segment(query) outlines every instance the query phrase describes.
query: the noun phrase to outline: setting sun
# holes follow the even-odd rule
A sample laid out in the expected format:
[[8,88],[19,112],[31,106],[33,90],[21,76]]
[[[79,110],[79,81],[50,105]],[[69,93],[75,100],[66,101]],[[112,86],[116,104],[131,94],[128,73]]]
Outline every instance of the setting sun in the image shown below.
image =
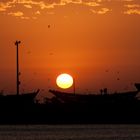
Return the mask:
[[57,86],[61,88],[66,89],[72,86],[73,84],[73,80],[72,76],[68,75],[70,74],[63,73],[65,74],[61,74],[57,77],[56,82]]

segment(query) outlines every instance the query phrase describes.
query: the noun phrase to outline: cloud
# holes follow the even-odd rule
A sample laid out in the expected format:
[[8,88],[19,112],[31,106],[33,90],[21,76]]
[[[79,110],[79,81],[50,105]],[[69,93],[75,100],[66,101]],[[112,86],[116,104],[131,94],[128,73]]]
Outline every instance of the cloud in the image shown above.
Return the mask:
[[2,7],[0,7],[0,13],[2,11],[6,11],[6,9]]
[[124,14],[126,14],[130,15],[135,14],[140,15],[140,9],[130,9],[124,12]]
[[110,11],[111,11],[111,10],[107,8],[103,8],[97,12],[99,13],[97,14],[105,14]]
[[24,7],[31,9],[33,7],[30,5],[24,5]]
[[80,0],[60,0],[60,5],[65,5],[71,3],[76,4],[80,4],[84,1]]
[[4,3],[5,2],[0,2],[0,11],[6,11],[7,9],[13,7],[8,3],[10,2]]
[[134,15],[140,15],[140,4],[128,4],[123,6],[127,8],[127,10],[123,13],[125,14],[132,15],[136,14]]
[[10,15],[17,17],[22,17],[24,15],[23,12],[17,11],[19,12],[11,12],[7,14]]
[[[59,7],[63,7],[70,4],[76,5],[80,5],[86,7],[96,7],[100,6],[101,0],[85,0],[87,1],[83,0],[61,0],[55,1],[57,0],[53,0],[50,2],[49,0],[45,1],[37,0],[13,0],[11,1],[0,2],[0,12],[6,12],[9,14],[7,15],[18,16],[22,14],[20,13],[14,12],[9,12],[12,8],[12,10],[13,11],[13,9],[14,9],[18,10],[17,9],[21,8],[21,6],[25,8],[34,10],[34,8],[37,9],[34,13],[36,16],[37,14],[40,15],[40,13],[41,15],[40,10],[45,10],[54,9]],[[102,11],[98,12],[100,13],[105,13],[106,11],[104,10]],[[48,13],[48,11],[45,12]],[[24,11],[23,8],[22,10]],[[40,12],[36,12],[37,11],[38,11]],[[32,11],[31,12],[32,14]]]
[[100,4],[96,2],[85,2],[82,4],[89,6],[95,7],[96,6],[100,6]]
[[57,6],[64,6],[68,4],[79,4],[89,6],[99,6],[99,3],[96,2],[92,0],[87,0],[89,1],[85,2],[82,0],[60,0],[59,2],[55,2],[55,0],[51,3],[48,3],[44,1],[27,0],[26,0],[12,0],[14,1],[4,2],[0,2],[0,9],[5,10],[8,8],[10,8],[14,6],[12,5],[17,5],[21,4],[25,6],[24,7],[28,8],[32,8],[32,6],[37,6],[41,8],[42,9],[46,9],[55,8]]
[[26,19],[27,20],[31,18],[27,17],[21,16],[21,19]]
[[[26,16],[25,16],[23,12],[19,11],[15,12],[11,12],[7,14],[15,17],[18,17],[22,19],[26,19],[26,20],[31,18]],[[35,19],[34,17],[33,19]]]
[[129,5],[124,5],[125,7],[130,8],[140,8],[140,5],[138,4],[127,4]]
[[[120,8],[117,9],[119,9],[118,12],[126,14],[139,14],[139,12],[140,4],[132,4],[137,1],[135,0],[1,0],[0,5],[0,13],[3,12],[4,12],[13,16],[16,11],[18,10],[20,11],[22,7],[22,11],[24,11],[25,16],[30,17],[35,17],[41,15],[41,13],[45,13],[48,14],[49,12],[54,13],[56,9],[62,8],[66,6],[68,6],[70,9],[70,5],[73,9],[72,5],[80,6],[80,8],[83,7],[87,10],[93,11],[91,12],[94,14],[98,14],[102,15],[107,13],[109,12],[113,12],[113,9],[116,7],[112,5],[116,3],[116,4],[120,5],[120,7],[124,6],[126,8],[125,12],[120,11]],[[43,10],[46,12],[41,12]],[[25,11],[28,9],[28,12]],[[123,7],[121,10],[124,9]],[[111,8],[112,10],[110,10]],[[13,12],[10,12],[11,11]]]
[[102,8],[99,10],[95,10],[91,9],[91,12],[95,14],[105,14],[110,11],[112,11],[110,9],[106,8]]
[[40,15],[41,14],[40,11],[36,11],[35,13],[36,15]]

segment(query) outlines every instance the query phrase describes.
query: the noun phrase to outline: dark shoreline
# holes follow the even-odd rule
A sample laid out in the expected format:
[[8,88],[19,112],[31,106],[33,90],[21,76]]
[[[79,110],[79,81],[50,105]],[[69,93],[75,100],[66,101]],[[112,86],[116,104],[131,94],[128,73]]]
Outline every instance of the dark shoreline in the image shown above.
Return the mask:
[[140,102],[136,102],[138,103],[128,104],[119,104],[115,105],[111,104],[91,105],[87,105],[65,104],[61,104],[51,105],[41,104],[37,105],[37,104],[30,106],[24,106],[10,107],[3,109],[3,112],[1,109],[0,116],[0,124],[140,124]]

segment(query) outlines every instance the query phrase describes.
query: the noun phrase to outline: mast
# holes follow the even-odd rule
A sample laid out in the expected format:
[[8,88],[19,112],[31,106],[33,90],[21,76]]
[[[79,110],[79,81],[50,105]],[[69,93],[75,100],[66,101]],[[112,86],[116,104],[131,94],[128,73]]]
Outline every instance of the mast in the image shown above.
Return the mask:
[[73,77],[73,92],[75,95],[75,79]]
[[16,63],[17,67],[16,76],[16,84],[17,96],[19,95],[19,87],[20,83],[19,78],[19,64],[18,55],[19,57],[18,51],[19,43],[20,45],[21,41],[17,41],[15,42],[16,48]]

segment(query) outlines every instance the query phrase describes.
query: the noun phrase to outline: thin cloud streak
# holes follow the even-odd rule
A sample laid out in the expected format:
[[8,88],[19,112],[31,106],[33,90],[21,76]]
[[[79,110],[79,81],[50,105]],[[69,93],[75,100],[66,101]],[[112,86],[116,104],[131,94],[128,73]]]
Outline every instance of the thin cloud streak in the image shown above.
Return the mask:
[[140,8],[140,5],[138,4],[128,4],[130,5],[125,5],[125,7],[130,8]]
[[135,14],[140,15],[140,9],[130,9],[126,11],[123,13],[130,15],[131,15]]
[[24,5],[24,7],[31,9],[33,7],[30,5]]
[[101,8],[99,11],[93,10],[91,8],[91,12],[95,14],[105,14],[110,11],[112,11],[110,9],[106,8]]
[[17,17],[22,17],[24,15],[23,12],[17,11],[19,12],[11,12],[7,14],[10,15]]

